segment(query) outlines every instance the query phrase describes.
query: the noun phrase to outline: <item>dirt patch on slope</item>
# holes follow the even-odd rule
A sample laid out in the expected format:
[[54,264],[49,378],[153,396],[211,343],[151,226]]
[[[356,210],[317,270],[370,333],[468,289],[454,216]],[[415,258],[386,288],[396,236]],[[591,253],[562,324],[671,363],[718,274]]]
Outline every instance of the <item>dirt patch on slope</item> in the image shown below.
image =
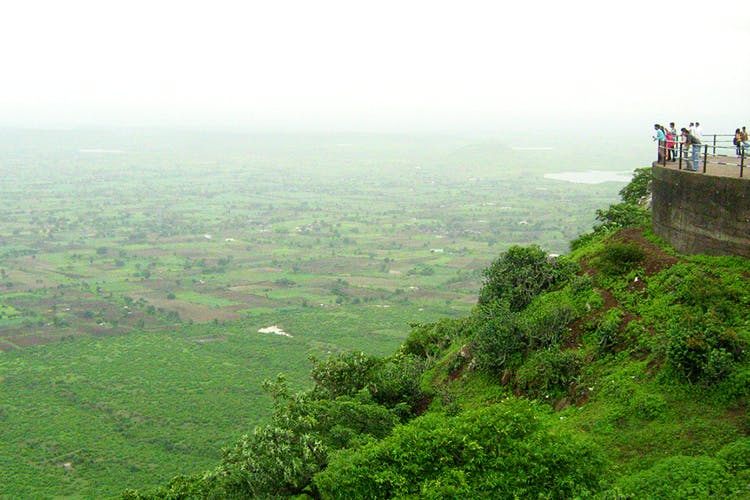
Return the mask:
[[[644,278],[658,273],[678,263],[681,259],[665,252],[663,248],[645,238],[642,227],[622,229],[610,237],[610,241],[634,246],[640,249],[644,256],[639,266],[644,272]],[[584,319],[579,319],[569,325],[572,334],[565,345],[570,348],[578,348],[583,334],[582,329]],[[597,288],[603,300],[602,310],[607,311],[613,308],[619,307],[619,303],[611,291],[605,288]],[[639,318],[631,312],[624,309],[624,314],[618,331],[622,333],[630,322]],[[597,270],[587,259],[581,259],[579,263],[584,273],[596,278]],[[631,290],[643,291],[647,285],[645,280],[637,278],[627,286]],[[622,350],[624,346],[615,346],[614,350]]]
[[644,252],[644,258],[641,265],[647,276],[653,275],[678,263],[680,259],[667,253],[660,247],[654,243],[646,239],[643,234],[643,228],[627,228],[616,233],[611,237],[612,241],[631,244],[639,247]]

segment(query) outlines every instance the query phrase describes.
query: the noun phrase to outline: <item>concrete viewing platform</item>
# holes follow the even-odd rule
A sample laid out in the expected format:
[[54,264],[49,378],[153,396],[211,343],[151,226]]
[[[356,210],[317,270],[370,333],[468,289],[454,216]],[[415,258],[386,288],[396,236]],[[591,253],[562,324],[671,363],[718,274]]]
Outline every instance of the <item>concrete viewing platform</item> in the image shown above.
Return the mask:
[[[750,258],[750,183],[746,182],[750,173],[744,172],[744,177],[739,177],[739,164],[722,164],[722,158],[709,156],[704,174],[702,162],[697,173],[685,169],[687,164],[683,161],[683,170],[678,169],[679,162],[667,162],[666,168],[662,163],[654,162],[652,170],[652,222],[655,233],[664,238],[678,251],[685,254],[732,255]],[[729,162],[735,159],[730,157]]]
[[720,155],[708,155],[706,158],[704,173],[704,158],[702,153],[701,156],[698,172],[688,171],[688,166],[692,167],[692,161],[683,158],[680,169],[680,160],[672,161],[667,160],[666,164],[655,160],[652,164],[653,167],[659,167],[672,170],[682,170],[686,173],[696,175],[706,175],[724,177],[730,177],[746,179],[750,178],[750,157],[745,158],[744,166],[741,177],[741,160],[738,156]]

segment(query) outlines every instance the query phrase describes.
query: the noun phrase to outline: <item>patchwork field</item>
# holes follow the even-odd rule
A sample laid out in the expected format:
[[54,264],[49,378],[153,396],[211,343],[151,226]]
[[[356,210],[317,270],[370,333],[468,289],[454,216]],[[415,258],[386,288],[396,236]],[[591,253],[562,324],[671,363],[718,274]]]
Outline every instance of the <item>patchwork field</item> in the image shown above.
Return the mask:
[[[592,226],[595,210],[615,201],[622,182],[579,184],[544,178],[544,173],[593,169],[629,171],[641,165],[610,150],[580,159],[564,141],[550,150],[518,150],[506,145],[451,137],[341,136],[319,137],[125,133],[14,133],[0,139],[0,438],[0,497],[112,496],[125,487],[143,487],[159,483],[180,472],[194,472],[215,463],[219,451],[269,415],[268,399],[261,390],[262,381],[284,372],[295,387],[305,386],[309,357],[352,348],[383,356],[392,353],[408,333],[408,324],[465,313],[474,305],[483,267],[512,244],[538,244],[552,253],[566,252],[568,241]],[[292,337],[257,331],[275,325]]]

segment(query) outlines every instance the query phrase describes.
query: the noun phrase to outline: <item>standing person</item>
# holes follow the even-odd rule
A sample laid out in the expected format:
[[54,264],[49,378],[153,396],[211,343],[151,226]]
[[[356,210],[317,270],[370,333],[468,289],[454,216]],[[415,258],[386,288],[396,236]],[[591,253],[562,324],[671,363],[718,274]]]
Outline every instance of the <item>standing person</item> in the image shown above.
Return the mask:
[[742,153],[744,147],[744,154],[746,154],[750,153],[750,142],[749,138],[748,133],[745,126],[742,127],[741,135],[740,152]]
[[688,170],[698,171],[698,168],[700,160],[700,153],[701,141],[686,128],[682,128],[681,131],[685,139],[685,145],[692,147],[692,160],[693,168],[689,168],[690,166],[690,162],[688,162]]
[[657,156],[657,162],[663,162],[664,155],[665,151],[666,137],[663,127],[659,124],[655,124],[654,128],[656,131],[656,136],[653,137],[653,140],[657,141],[658,145]]
[[666,146],[667,160],[672,162],[676,161],[675,151],[676,139],[676,134],[674,130],[674,124],[670,122],[670,129],[665,129],[666,141]]
[[669,134],[671,134],[672,138],[672,145],[670,151],[670,158],[674,163],[677,158],[677,144],[678,134],[676,130],[674,122],[670,122],[669,127],[669,132],[667,139],[669,143]]
[[743,141],[742,138],[742,133],[740,129],[741,128],[737,128],[734,135],[733,143],[736,147],[736,155],[739,156],[741,155],[741,150]]
[[695,126],[692,132],[693,135],[697,138],[702,141],[703,139],[702,132],[702,128],[699,122],[695,122]]
[[688,148],[686,143],[685,140],[685,135],[681,132],[685,129],[681,129],[679,136],[679,140],[682,158],[687,159]]

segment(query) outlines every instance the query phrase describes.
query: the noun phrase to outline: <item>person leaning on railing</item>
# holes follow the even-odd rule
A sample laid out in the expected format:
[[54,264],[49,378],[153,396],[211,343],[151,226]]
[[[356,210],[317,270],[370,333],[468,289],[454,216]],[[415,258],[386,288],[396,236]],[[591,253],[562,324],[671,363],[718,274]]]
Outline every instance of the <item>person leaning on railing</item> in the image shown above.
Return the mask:
[[742,133],[740,129],[741,128],[737,128],[734,136],[733,143],[736,147],[736,155],[740,157],[743,140],[742,139]]
[[666,146],[666,135],[662,126],[658,124],[654,124],[654,128],[656,131],[656,135],[652,139],[658,141],[658,146],[657,161],[662,162],[664,157]]
[[685,146],[692,146],[692,163],[694,167],[690,168],[690,161],[687,165],[687,169],[693,171],[698,171],[698,167],[700,162],[700,153],[701,141],[694,135],[688,131],[688,129],[683,127],[681,130],[682,135],[684,139]]
[[670,122],[668,131],[667,132],[667,139],[669,151],[669,159],[674,162],[678,161],[677,160],[677,145],[678,135],[675,126],[675,122]]

